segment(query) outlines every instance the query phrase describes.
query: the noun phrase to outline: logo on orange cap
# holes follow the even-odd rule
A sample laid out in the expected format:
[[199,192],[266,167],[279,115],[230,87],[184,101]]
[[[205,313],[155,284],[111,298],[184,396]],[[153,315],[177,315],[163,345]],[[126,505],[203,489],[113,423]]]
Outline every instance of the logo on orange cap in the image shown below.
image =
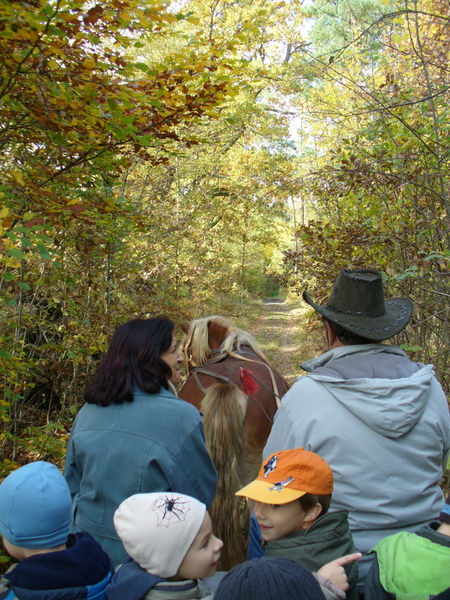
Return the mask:
[[270,455],[263,465],[256,479],[236,493],[237,496],[244,496],[259,502],[270,504],[284,504],[297,499],[308,493],[319,495],[330,495],[333,490],[333,475],[328,463],[315,453],[307,451],[302,448],[297,448],[278,452]]

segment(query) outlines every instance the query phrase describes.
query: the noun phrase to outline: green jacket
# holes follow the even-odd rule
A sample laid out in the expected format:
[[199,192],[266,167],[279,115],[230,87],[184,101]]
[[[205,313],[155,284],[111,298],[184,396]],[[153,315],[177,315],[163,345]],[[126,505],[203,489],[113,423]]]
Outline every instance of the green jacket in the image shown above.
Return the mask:
[[435,522],[419,529],[416,533],[402,532],[385,538],[376,545],[373,550],[376,554],[376,558],[366,579],[365,592],[365,600],[428,600],[449,587],[450,577],[450,538],[435,531],[441,523]]
[[[312,572],[316,572],[325,564],[343,556],[357,551],[355,547],[349,527],[347,511],[341,510],[334,512],[329,512],[317,519],[310,528],[296,531],[278,540],[269,542],[264,547],[266,556],[275,556],[283,558],[289,558],[301,564]],[[358,566],[356,561],[345,567],[350,588],[346,598],[352,600],[358,598],[356,587],[358,576]]]

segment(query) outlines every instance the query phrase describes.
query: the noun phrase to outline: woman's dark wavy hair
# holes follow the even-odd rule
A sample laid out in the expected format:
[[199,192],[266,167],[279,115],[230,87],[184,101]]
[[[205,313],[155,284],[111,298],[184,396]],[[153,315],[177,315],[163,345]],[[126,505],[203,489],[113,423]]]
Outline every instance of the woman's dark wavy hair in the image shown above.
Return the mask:
[[134,381],[145,392],[150,394],[157,393],[162,387],[168,389],[168,382],[171,376],[171,368],[161,359],[161,355],[171,347],[174,325],[170,320],[162,317],[150,319],[135,319],[127,322],[118,328],[111,340],[108,350],[100,362],[94,381],[87,388],[85,392],[85,402],[105,406],[133,401],[133,394],[132,387]]

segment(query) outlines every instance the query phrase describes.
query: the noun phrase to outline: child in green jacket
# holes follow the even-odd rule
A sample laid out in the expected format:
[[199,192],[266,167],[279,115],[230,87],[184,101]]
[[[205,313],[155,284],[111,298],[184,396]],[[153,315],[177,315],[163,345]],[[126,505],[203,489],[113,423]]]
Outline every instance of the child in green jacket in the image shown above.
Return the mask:
[[450,581],[450,499],[447,499],[445,506],[439,516],[439,521],[433,521],[418,530],[414,533],[404,532],[389,536],[380,541],[372,550],[376,555],[366,579],[365,592],[365,600],[429,600],[447,589]]
[[[257,478],[235,494],[252,500],[253,508],[250,532],[249,559],[265,555],[293,559],[311,571],[316,572],[327,563],[343,556],[356,552],[349,527],[347,511],[328,512],[333,488],[333,476],[330,466],[318,455],[300,448],[277,452],[271,455],[265,460]],[[356,588],[358,574],[356,561],[347,564],[346,569],[349,587],[347,598],[355,600],[359,597]]]

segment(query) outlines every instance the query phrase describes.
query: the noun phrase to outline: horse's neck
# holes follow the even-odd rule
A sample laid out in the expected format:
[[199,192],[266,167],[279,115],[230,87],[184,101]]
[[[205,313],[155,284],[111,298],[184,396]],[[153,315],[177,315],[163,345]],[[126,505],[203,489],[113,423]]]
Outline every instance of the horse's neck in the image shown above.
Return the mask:
[[222,361],[226,359],[229,355],[228,353],[224,352],[218,348],[211,351],[211,355],[208,359],[204,364],[207,365],[214,364]]
[[202,366],[211,365],[225,361],[242,360],[253,362],[266,363],[250,346],[242,345],[239,350],[235,347],[230,351],[224,351],[223,349],[219,348],[212,350],[210,358]]

